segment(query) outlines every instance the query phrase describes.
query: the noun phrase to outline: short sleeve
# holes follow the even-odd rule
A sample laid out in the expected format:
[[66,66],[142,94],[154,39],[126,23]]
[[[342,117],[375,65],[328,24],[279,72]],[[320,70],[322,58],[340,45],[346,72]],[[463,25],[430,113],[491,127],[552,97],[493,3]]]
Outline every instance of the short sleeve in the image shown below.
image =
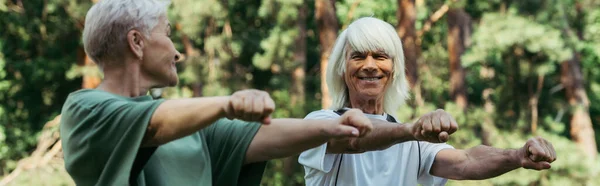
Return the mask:
[[114,96],[108,94],[84,93],[72,97],[65,102],[62,112],[60,131],[63,148],[66,169],[77,185],[128,185],[133,165],[140,149],[141,143],[149,122],[155,110],[163,100],[147,100],[143,101]]
[[420,146],[421,158],[421,168],[419,173],[418,182],[423,185],[445,185],[447,179],[439,177],[434,176],[430,174],[431,167],[433,163],[438,152],[444,149],[449,149],[447,148],[453,149],[453,147],[445,143],[436,143],[422,142],[418,142]]
[[[300,154],[298,162],[303,165],[308,170],[312,169],[327,173],[332,169],[336,156],[335,154],[326,154],[327,146],[327,142],[321,145],[311,149],[305,151]],[[340,116],[332,111],[328,110],[321,110],[319,111],[315,111],[308,114],[304,119],[332,119],[340,117]]]
[[266,166],[266,161],[253,163],[244,165],[246,153],[251,142],[261,126],[260,124],[238,120],[221,119],[210,126],[202,130],[204,134],[210,154],[213,179],[213,185],[259,185]]

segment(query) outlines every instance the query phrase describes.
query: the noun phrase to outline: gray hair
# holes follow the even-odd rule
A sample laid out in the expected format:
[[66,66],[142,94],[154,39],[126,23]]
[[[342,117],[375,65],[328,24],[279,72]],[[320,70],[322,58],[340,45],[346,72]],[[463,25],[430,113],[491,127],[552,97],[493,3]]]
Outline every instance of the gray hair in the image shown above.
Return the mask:
[[397,110],[409,97],[409,87],[405,75],[404,55],[401,41],[393,26],[388,23],[378,19],[369,17],[365,17],[357,20],[350,24],[340,35],[337,39],[329,58],[326,77],[327,85],[329,89],[332,102],[330,109],[337,110],[349,105],[348,89],[345,82],[344,77],[346,66],[347,52],[357,51],[361,52],[376,51],[381,50],[392,58],[393,65],[393,69],[391,81],[388,81],[389,85],[385,93],[383,106],[386,113],[395,116]]
[[83,34],[83,43],[86,54],[94,61],[102,65],[99,61],[108,60],[115,60],[123,56],[127,46],[127,33],[131,30],[135,29],[141,32],[148,38],[150,31],[157,25],[161,15],[165,15],[170,2],[167,0],[102,0],[91,7],[86,16]]

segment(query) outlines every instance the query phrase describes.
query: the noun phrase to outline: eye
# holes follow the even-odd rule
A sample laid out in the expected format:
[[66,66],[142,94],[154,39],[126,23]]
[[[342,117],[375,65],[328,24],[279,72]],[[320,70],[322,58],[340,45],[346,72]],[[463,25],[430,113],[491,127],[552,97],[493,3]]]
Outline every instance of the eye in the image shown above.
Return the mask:
[[375,59],[381,60],[390,59],[388,58],[390,57],[385,54],[377,54],[373,56]]
[[360,53],[353,53],[350,57],[351,59],[356,60],[360,60],[365,58],[365,55]]

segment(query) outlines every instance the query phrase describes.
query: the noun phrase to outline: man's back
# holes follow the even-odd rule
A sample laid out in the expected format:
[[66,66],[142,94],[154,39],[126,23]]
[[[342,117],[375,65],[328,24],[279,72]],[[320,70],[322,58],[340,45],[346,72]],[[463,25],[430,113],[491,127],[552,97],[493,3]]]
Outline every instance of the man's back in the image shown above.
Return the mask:
[[121,185],[128,184],[131,171],[147,127],[153,112],[162,101],[158,100],[154,101],[149,95],[135,98],[128,98],[102,91],[90,89],[91,90],[81,90],[70,94],[63,106],[60,129],[66,169],[78,185]]

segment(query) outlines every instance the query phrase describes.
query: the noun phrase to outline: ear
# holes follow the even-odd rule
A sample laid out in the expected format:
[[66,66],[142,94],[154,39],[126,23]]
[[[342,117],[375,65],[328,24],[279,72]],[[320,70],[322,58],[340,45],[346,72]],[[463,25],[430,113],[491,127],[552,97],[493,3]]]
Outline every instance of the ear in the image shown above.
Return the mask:
[[127,33],[127,40],[129,49],[130,49],[134,56],[138,58],[138,59],[142,59],[143,55],[143,49],[145,46],[144,40],[144,36],[138,31],[136,30],[132,30]]

